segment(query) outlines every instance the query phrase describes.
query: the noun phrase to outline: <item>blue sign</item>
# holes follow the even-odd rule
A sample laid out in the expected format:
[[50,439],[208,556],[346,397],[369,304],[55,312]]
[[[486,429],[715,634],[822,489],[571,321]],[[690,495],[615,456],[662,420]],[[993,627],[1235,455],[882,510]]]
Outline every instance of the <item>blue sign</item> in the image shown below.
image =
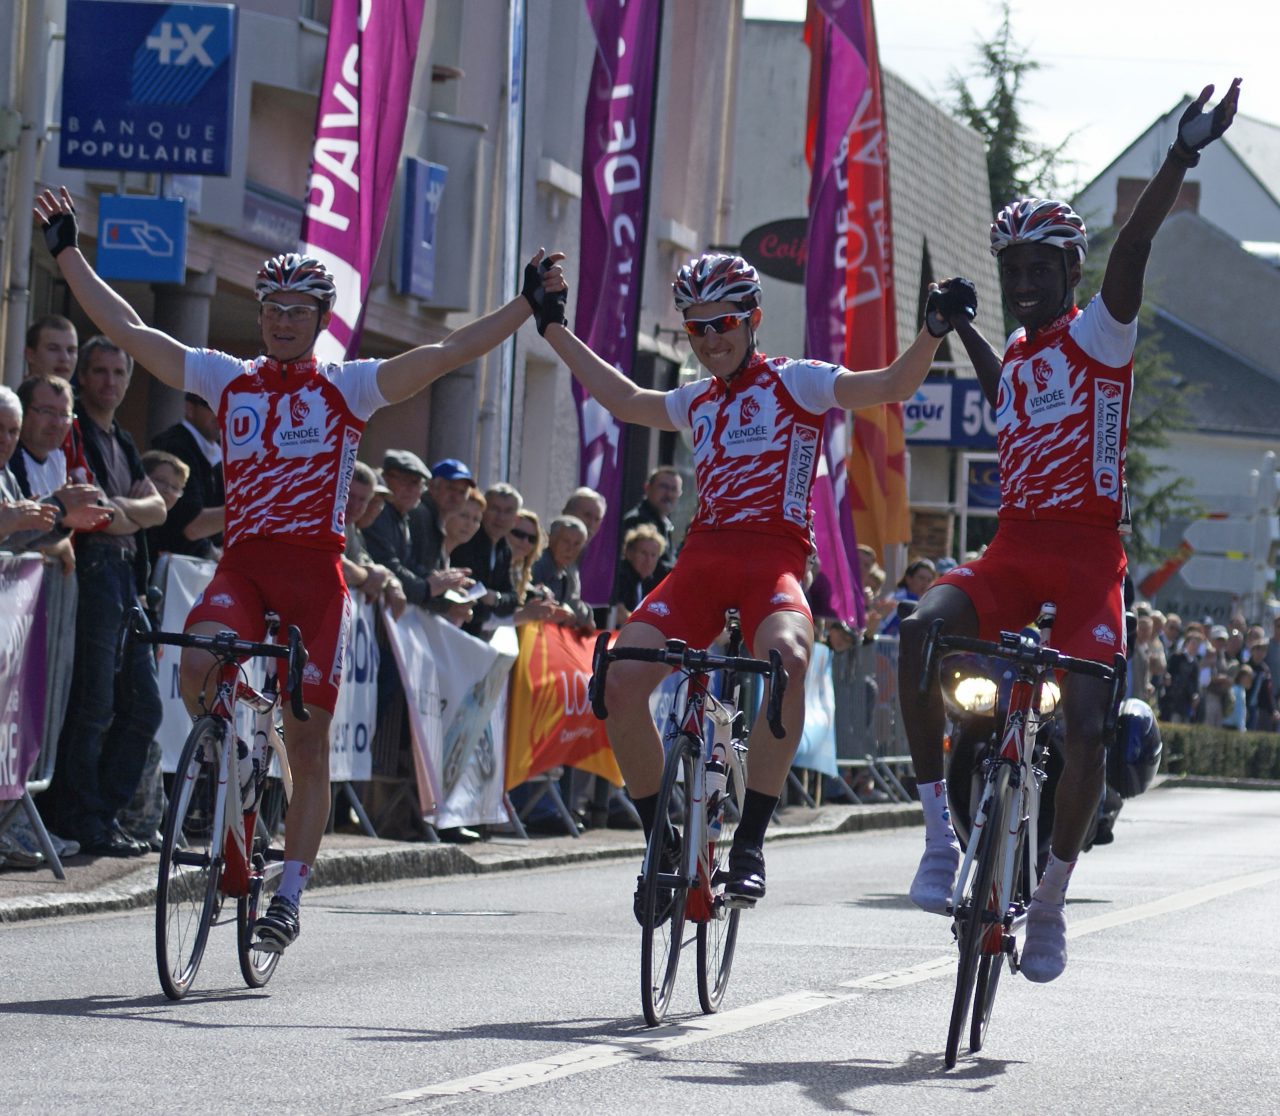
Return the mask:
[[966,480],[967,494],[967,501],[970,508],[998,509],[1001,501],[998,462],[978,462],[970,461]]
[[233,117],[236,8],[229,5],[183,4],[174,5],[106,0],[68,0],[60,143],[60,166],[203,175],[229,174]]
[[996,445],[996,428],[994,412],[985,399],[977,380],[938,380],[925,382],[912,398],[904,403],[904,424],[907,443],[919,445],[938,445],[976,449],[994,449]]
[[187,236],[186,203],[184,199],[105,195],[99,198],[99,217],[96,271],[104,278],[177,283],[185,280]]
[[425,300],[433,299],[434,292],[434,272],[437,216],[448,172],[447,167],[407,156],[405,170],[405,185],[401,227],[402,231],[399,284],[399,292],[414,295]]

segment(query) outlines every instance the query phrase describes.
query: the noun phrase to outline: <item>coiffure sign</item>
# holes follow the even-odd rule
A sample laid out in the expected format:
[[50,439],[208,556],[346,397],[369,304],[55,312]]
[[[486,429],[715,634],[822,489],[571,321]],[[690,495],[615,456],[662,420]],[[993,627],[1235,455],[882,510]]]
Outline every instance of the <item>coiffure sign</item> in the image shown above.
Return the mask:
[[68,0],[60,143],[60,166],[225,176],[229,170],[233,113],[236,7],[226,5],[133,3],[109,0]]
[[774,221],[751,230],[744,236],[739,250],[743,257],[768,276],[797,284],[803,284],[807,244],[807,218],[793,218]]

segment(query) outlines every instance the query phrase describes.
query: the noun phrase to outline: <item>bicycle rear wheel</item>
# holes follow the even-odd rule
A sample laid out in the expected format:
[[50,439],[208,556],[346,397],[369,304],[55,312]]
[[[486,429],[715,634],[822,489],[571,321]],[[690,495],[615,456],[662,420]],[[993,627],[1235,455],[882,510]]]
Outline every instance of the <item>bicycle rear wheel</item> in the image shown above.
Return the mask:
[[277,859],[267,859],[267,844],[260,839],[255,847],[254,866],[248,893],[237,900],[237,946],[241,973],[247,985],[252,988],[262,988],[270,979],[282,954],[256,948],[253,943],[253,930],[260,912],[265,911],[273,897],[280,878],[282,865]]
[[[704,1013],[711,1014],[718,1011],[730,976],[737,936],[741,908],[726,906],[723,902],[723,885],[714,889],[711,917],[697,925],[698,989],[700,1005]],[[732,842],[733,826],[725,816],[718,840],[708,851],[710,879],[714,881],[718,872],[725,867]],[[742,791],[737,785],[736,769],[730,764],[725,795],[732,801],[739,801]]]
[[[948,1069],[955,1067],[962,1033],[972,1005],[983,952],[983,941],[993,922],[1003,922],[1003,912],[995,912],[996,871],[1004,833],[1004,821],[1008,804],[1009,768],[1001,763],[995,771],[989,812],[980,835],[969,883],[955,916],[955,929],[959,951],[959,965],[945,1053],[945,1064]],[[988,979],[987,988],[994,996],[994,986]],[[989,1017],[990,1002],[986,1002],[985,1011]]]
[[[661,880],[663,862],[671,860],[673,852],[668,821],[678,781],[682,778],[687,792],[682,797],[680,834],[686,842],[692,833],[692,799],[687,790],[693,786],[692,757],[685,741],[679,737],[668,750],[655,811],[656,822],[649,839],[641,885],[642,940],[641,961],[641,987],[643,1011],[647,1024],[658,1026],[668,1009],[680,958],[688,892],[687,882],[674,886],[670,872]],[[657,914],[665,909],[667,893],[672,895],[669,917],[659,920]],[[683,874],[683,858],[674,869],[679,876]]]
[[164,993],[174,1001],[186,995],[196,975],[220,901],[218,886],[221,869],[221,856],[215,856],[220,789],[219,778],[226,722],[208,714],[197,719],[184,746],[174,779],[169,810],[165,821],[157,887],[156,910],[156,944],[158,973]]

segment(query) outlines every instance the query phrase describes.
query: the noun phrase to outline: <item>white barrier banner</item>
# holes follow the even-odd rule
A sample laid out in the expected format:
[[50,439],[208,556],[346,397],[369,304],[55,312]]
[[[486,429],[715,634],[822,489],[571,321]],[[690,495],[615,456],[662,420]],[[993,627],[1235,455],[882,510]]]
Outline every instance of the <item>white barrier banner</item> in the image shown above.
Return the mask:
[[[378,651],[374,634],[374,611],[360,594],[352,594],[352,623],[345,646],[343,676],[330,733],[330,779],[334,782],[370,780],[372,768],[370,745],[375,725]],[[163,555],[157,566],[157,582],[165,588],[161,627],[166,632],[183,632],[189,611],[217,568],[213,562],[177,555]],[[162,769],[173,773],[192,722],[181,699],[179,684],[180,648],[157,646],[163,718],[159,732],[163,753]],[[260,662],[245,664],[250,683],[259,687],[264,673]],[[247,739],[252,732],[251,713],[242,708],[238,734]]]
[[494,730],[496,713],[518,650],[514,628],[500,625],[489,644],[470,636],[439,617],[417,608],[408,608],[400,620],[387,624],[407,698],[419,785],[419,798],[425,814],[434,807],[434,823],[438,828],[503,823],[508,820],[503,800],[505,771],[505,733]]

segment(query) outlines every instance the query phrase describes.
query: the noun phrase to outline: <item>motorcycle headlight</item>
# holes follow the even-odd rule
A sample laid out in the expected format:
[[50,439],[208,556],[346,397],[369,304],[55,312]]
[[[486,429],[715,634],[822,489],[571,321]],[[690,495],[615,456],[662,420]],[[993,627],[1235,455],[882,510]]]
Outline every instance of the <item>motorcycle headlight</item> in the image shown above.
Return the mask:
[[997,695],[997,685],[993,680],[979,676],[963,676],[957,677],[951,690],[953,701],[965,713],[989,713],[994,709]]
[[1043,717],[1052,714],[1057,707],[1061,695],[1059,686],[1053,680],[1047,680],[1041,685],[1039,701],[1039,712]]

